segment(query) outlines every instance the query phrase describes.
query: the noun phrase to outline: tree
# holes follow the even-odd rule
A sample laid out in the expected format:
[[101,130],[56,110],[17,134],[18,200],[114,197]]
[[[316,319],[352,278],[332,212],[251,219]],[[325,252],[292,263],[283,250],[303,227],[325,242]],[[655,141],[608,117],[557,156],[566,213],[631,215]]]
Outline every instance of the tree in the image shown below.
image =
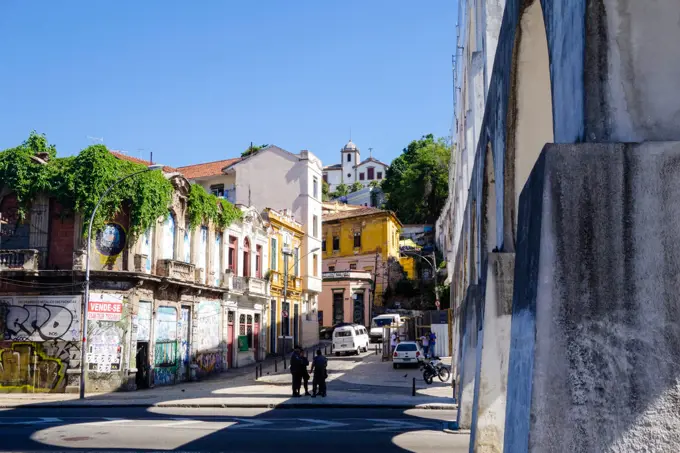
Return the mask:
[[350,186],[349,191],[351,193],[356,192],[364,188],[363,184],[361,182],[357,181]]
[[329,201],[330,197],[330,187],[328,183],[324,180],[322,180],[322,201],[327,202],[325,201]]
[[251,143],[251,146],[243,152],[242,151],[241,157],[246,157],[270,145],[264,144],[259,146],[255,145],[254,147]]
[[450,148],[443,138],[436,139],[430,134],[411,142],[403,151],[401,155],[394,160],[386,172],[386,177],[382,184],[382,189],[387,197],[386,208],[393,211],[403,223],[435,223],[441,212],[448,196],[448,165],[450,154]]
[[347,185],[341,183],[337,186],[336,191],[330,194],[331,199],[332,198],[337,198],[348,195],[350,193],[349,188]]

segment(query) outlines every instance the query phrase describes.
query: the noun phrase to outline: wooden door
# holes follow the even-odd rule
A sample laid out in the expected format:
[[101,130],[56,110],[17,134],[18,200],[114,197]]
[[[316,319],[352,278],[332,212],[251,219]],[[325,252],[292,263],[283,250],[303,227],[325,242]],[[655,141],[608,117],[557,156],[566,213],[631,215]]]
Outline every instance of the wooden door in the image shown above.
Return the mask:
[[227,342],[227,364],[229,369],[231,369],[233,365],[234,347],[234,316],[235,316],[233,311],[229,311],[228,314]]

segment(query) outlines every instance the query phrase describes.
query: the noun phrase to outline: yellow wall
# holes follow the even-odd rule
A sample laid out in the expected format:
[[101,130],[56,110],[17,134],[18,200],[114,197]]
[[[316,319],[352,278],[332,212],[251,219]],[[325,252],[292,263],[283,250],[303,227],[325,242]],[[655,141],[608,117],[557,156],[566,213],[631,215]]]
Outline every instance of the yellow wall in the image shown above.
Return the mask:
[[407,275],[407,278],[412,280],[416,278],[415,259],[412,257],[400,257],[399,261]]

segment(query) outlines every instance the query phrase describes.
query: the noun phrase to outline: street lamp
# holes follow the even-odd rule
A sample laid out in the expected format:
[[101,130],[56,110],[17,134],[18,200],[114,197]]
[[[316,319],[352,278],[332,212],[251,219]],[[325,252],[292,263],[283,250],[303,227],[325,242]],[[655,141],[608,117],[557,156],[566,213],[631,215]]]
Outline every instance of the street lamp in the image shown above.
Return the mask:
[[97,211],[105,197],[109,194],[114,187],[123,181],[130,178],[146,172],[162,169],[164,165],[149,165],[147,168],[125,176],[114,182],[102,195],[95,206],[91,214],[88,227],[87,242],[85,282],[83,306],[83,333],[81,349],[80,399],[85,399],[85,378],[87,370],[87,342],[88,318],[89,295],[90,277],[90,258],[92,239],[92,232],[93,222]]
[[[294,268],[301,259],[311,254],[319,251],[321,247],[317,247],[311,250],[303,256],[297,258],[289,270],[288,262],[288,258],[292,255],[290,248],[284,247],[282,251],[284,256],[284,281],[283,302],[284,306],[287,302],[288,276],[290,269]],[[283,341],[283,355],[285,358],[286,352],[286,339],[284,336]],[[290,316],[290,313],[287,314]]]
[[428,256],[425,256],[411,251],[407,251],[403,254],[409,255],[416,256],[429,264],[432,268],[434,281],[435,303],[438,311],[440,309],[439,294],[437,286],[437,279],[436,256],[434,250],[431,255],[431,262]]

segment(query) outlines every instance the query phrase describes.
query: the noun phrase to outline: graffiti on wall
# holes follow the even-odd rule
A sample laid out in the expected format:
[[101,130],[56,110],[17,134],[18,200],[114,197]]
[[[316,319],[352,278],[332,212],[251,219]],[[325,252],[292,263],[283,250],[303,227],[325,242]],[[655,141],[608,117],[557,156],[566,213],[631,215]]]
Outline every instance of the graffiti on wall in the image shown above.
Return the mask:
[[0,298],[0,304],[3,308],[0,313],[4,315],[4,336],[6,340],[21,341],[45,341],[52,340],[75,341],[80,340],[81,296],[17,296]]
[[178,378],[180,381],[184,381],[188,380],[188,373],[190,362],[189,323],[190,325],[190,309],[187,307],[182,307],[178,324],[178,338],[180,358],[180,363],[178,371]]
[[221,372],[225,370],[225,365],[224,354],[220,350],[215,352],[201,352],[196,355],[196,363],[198,367],[198,373],[200,377],[208,374]]
[[177,330],[178,325],[177,308],[166,306],[159,306],[156,315],[156,319],[154,331],[154,341],[155,341],[153,362],[154,364],[154,381],[158,385],[174,384],[176,376],[178,364]]
[[151,321],[152,314],[151,311],[151,303],[149,302],[140,301],[138,306],[137,325],[137,341],[143,342],[146,341],[146,342],[150,341]]
[[196,310],[196,326],[194,338],[194,347],[195,351],[204,351],[218,348],[220,341],[219,330],[221,314],[220,301],[201,301]]
[[67,384],[66,373],[68,369],[79,368],[80,362],[80,347],[78,343],[62,341],[51,341],[42,343],[1,341],[0,346],[0,392],[63,392]]

